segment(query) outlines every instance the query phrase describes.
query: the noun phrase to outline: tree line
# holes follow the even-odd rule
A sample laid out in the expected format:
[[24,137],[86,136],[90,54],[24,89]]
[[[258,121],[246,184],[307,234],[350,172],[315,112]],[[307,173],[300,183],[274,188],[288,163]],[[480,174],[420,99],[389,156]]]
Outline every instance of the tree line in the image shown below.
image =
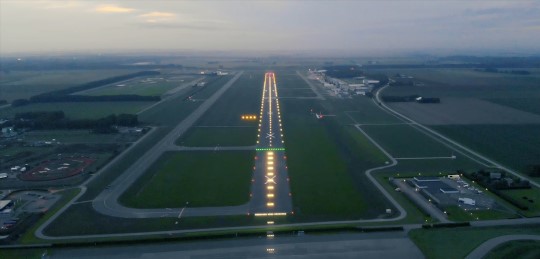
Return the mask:
[[96,133],[112,133],[117,131],[113,126],[124,126],[131,127],[139,125],[138,117],[134,114],[120,114],[118,115],[114,114],[97,119],[70,119],[66,117],[63,111],[41,111],[39,112],[31,112],[17,113],[14,118],[13,125],[16,128],[28,128],[36,130],[53,129],[90,129]]
[[160,96],[123,95],[110,95],[97,96],[75,95],[74,93],[99,87],[117,82],[122,81],[141,76],[153,76],[161,74],[157,71],[142,71],[134,73],[107,78],[64,89],[56,90],[33,96],[28,99],[18,99],[13,101],[11,105],[15,107],[27,105],[31,103],[69,102],[95,102],[118,101],[160,101]]

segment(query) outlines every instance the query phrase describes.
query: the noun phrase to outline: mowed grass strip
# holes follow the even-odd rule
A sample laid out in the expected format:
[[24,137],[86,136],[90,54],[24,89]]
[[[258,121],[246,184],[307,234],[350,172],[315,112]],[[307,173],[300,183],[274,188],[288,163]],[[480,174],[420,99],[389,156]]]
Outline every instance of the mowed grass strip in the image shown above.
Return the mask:
[[[363,183],[354,183],[359,179],[353,178],[356,174],[363,175],[363,168],[356,167],[358,163],[373,166],[368,160],[358,159],[342,145],[338,144],[331,135],[335,133],[337,138],[345,134],[343,129],[339,127],[334,128],[337,132],[330,132],[330,128],[322,121],[316,119],[310,112],[310,107],[317,107],[317,102],[304,100],[304,101],[291,100],[283,102],[284,134],[289,176],[295,215],[298,220],[317,220],[356,219],[363,216],[370,216],[372,202],[385,206],[384,202],[380,202],[379,198],[372,200],[364,196],[365,192],[360,192],[357,185],[361,185],[373,193],[373,187],[366,178],[362,178]],[[369,159],[373,159],[369,151],[362,155]],[[373,208],[376,214],[379,208],[375,204]],[[355,143],[356,139],[350,139],[350,143]],[[366,182],[370,186],[364,186]]]
[[257,133],[257,129],[256,125],[251,127],[193,127],[175,143],[178,145],[183,146],[195,147],[199,146],[203,147],[224,146],[250,146],[256,144]]
[[185,206],[186,202],[189,202],[189,207],[207,207],[240,205],[248,202],[252,173],[254,151],[235,151],[205,152],[197,151],[195,152],[167,152],[156,162],[150,168],[146,173],[121,196],[120,201],[126,206],[138,208],[176,208]]

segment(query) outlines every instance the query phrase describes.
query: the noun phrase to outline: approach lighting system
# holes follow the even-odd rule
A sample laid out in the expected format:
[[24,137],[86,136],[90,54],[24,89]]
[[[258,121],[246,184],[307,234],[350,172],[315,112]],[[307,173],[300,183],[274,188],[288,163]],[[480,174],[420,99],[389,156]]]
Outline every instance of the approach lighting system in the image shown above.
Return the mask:
[[242,115],[241,118],[243,120],[251,121],[255,121],[259,118],[258,117],[257,115],[248,114],[244,114],[246,115]]

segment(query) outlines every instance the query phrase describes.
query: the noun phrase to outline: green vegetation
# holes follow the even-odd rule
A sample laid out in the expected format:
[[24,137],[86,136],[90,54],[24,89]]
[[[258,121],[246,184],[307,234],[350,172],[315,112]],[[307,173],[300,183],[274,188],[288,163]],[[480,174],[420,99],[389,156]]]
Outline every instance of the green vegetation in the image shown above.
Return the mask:
[[[93,180],[87,186],[87,192],[82,196],[80,200],[86,200],[94,198],[98,194],[112,181],[121,174],[138,159],[150,148],[158,141],[162,139],[175,126],[200,105],[200,102],[193,102],[185,101],[186,95],[167,100],[145,111],[138,116],[140,120],[159,126],[159,127],[148,133],[134,148],[129,150],[121,159],[113,163],[103,171]],[[228,80],[224,77],[220,77],[208,83],[206,88],[199,93],[207,95],[213,93]]]
[[244,73],[204,115],[196,124],[198,126],[256,126],[258,121],[245,121],[241,119],[241,116],[246,114],[259,115],[260,109],[260,105],[264,75],[261,73],[256,73],[252,74]]
[[457,206],[451,206],[444,208],[448,215],[448,219],[452,221],[466,221],[485,220],[504,219],[511,218],[515,218],[516,215],[506,211],[488,210],[473,210],[465,211],[461,208]]
[[509,258],[514,258],[529,259],[540,258],[540,241],[530,240],[516,240],[504,243],[496,247],[487,254],[484,258],[498,259]]
[[152,165],[146,174],[139,179],[121,196],[120,201],[126,206],[138,208],[175,208],[182,207],[189,201],[189,207],[203,207],[240,205],[248,202],[251,182],[254,151],[221,151],[219,152],[168,152]]
[[39,243],[44,241],[34,236],[34,234],[38,228],[54,215],[64,206],[77,195],[78,195],[81,189],[69,189],[62,191],[58,194],[62,195],[62,196],[44,216],[29,229],[18,239],[19,243],[24,244],[30,244]]
[[505,195],[507,195],[523,206],[528,207],[528,210],[522,211],[520,212],[529,217],[540,216],[540,189],[536,187],[533,187],[529,189],[524,189],[506,190],[500,191]]
[[419,86],[391,87],[385,90],[385,94],[392,95],[400,95],[419,94],[425,96],[450,97],[457,97],[502,98],[515,98],[532,97],[536,98],[540,97],[540,93],[537,89],[537,83],[540,79],[540,74],[522,75],[488,73],[478,72],[471,69],[386,69],[380,72],[387,72],[390,76],[399,73],[409,75],[414,77],[413,81],[423,84]]
[[219,146],[250,146],[256,144],[257,126],[249,127],[236,127],[192,127],[189,131],[176,141],[177,145],[194,147],[192,146],[204,146],[208,147]]
[[[96,96],[103,95],[121,95],[130,94],[148,96],[159,96],[172,89],[195,79],[193,76],[182,76],[172,77],[168,74],[162,72],[162,75],[143,78],[137,78],[124,82],[117,83],[109,86],[87,91],[83,94]],[[191,86],[187,86],[187,90],[191,89]]]
[[[35,258],[35,259],[40,258],[44,252],[50,250],[46,248],[34,248],[32,249],[1,249],[0,252],[0,258],[20,259],[24,259]],[[51,252],[47,254],[51,255]]]
[[115,76],[133,73],[138,70],[118,69],[90,69],[86,70],[50,70],[28,71],[20,71],[0,72],[0,84],[2,87],[2,99],[6,99],[11,102],[16,99],[27,98],[39,94],[55,90],[59,90],[78,85]]
[[[540,145],[540,125],[449,125],[447,126],[433,126],[435,130],[474,150],[486,155],[499,162],[521,172],[525,171],[528,165],[539,163],[540,151],[539,147]],[[536,182],[540,182],[539,178]]]
[[63,111],[68,118],[73,119],[97,119],[113,114],[135,114],[143,108],[152,104],[154,102],[76,102],[69,102],[65,103],[42,103],[30,104],[25,106],[4,108],[6,109],[0,109],[0,117],[13,117],[18,113],[26,112],[51,111]]
[[88,130],[42,130],[38,131],[32,131],[24,133],[24,141],[50,141],[54,139],[59,142],[66,144],[67,143],[114,143],[120,140],[120,134],[93,134]]
[[449,157],[452,155],[452,151],[437,141],[431,138],[409,125],[394,125],[374,126],[366,125],[361,128],[382,146],[388,152],[395,157]]
[[413,241],[422,251],[427,258],[463,258],[484,242],[492,238],[504,235],[535,234],[540,234],[540,226],[536,225],[530,225],[526,226],[491,227],[481,228],[457,228],[419,229],[410,231],[409,236]]
[[316,95],[311,88],[285,88],[281,89],[281,85],[278,85],[278,93],[280,98],[295,97],[315,97]]
[[[192,229],[218,227],[225,227],[255,225],[266,225],[266,221],[262,221],[252,216],[243,215],[233,216],[205,217],[184,217],[179,220],[177,217],[157,218],[123,218],[106,216],[99,213],[94,210],[91,203],[81,203],[73,205],[62,214],[58,219],[53,222],[45,229],[45,234],[53,236],[76,235],[107,234],[108,233],[127,233]],[[170,234],[163,234],[162,237],[170,237]],[[62,242],[71,242],[67,239]]]
[[[350,128],[340,125],[337,120],[330,118],[323,120],[317,120],[310,112],[310,108],[316,109],[320,107],[318,101],[304,100],[285,100],[281,101],[284,126],[285,143],[293,203],[295,207],[295,216],[299,219],[319,220],[342,219],[353,219],[375,217],[384,213],[384,209],[391,205],[381,195],[372,195],[379,192],[365,176],[365,170],[384,163],[380,152],[373,146],[359,133]],[[284,85],[279,81],[277,85]],[[288,138],[295,141],[287,141]]]

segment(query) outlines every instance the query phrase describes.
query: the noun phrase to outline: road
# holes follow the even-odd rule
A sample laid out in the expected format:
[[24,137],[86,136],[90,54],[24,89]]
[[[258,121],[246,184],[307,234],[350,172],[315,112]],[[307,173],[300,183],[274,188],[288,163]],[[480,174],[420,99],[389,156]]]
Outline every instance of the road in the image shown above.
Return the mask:
[[504,236],[500,236],[489,240],[483,243],[464,258],[471,259],[482,258],[493,249],[497,246],[504,243],[511,241],[520,240],[536,240],[540,241],[540,235],[506,235]]
[[108,246],[97,249],[93,247],[85,248],[70,248],[53,250],[51,258],[79,258],[83,259],[90,258],[265,258],[272,257],[305,258],[423,258],[421,251],[411,242],[403,232],[396,232],[392,233],[344,234],[327,235],[279,236],[272,238],[265,238],[257,237],[222,240],[198,241],[181,243],[157,244],[143,244],[123,246]]
[[297,75],[303,79],[310,87],[315,94],[317,95],[317,99],[324,100],[326,99],[319,91],[317,87],[303,75],[300,71],[296,71]]
[[376,91],[375,97],[378,104],[387,111],[404,120],[410,123],[421,130],[420,131],[427,135],[440,141],[444,141],[452,145],[446,145],[454,150],[472,159],[473,160],[485,165],[485,164],[472,157],[462,152],[464,151],[488,163],[493,165],[499,169],[503,170],[512,174],[520,178],[528,180],[530,184],[540,188],[540,184],[536,182],[532,179],[526,176],[520,174],[480,154],[439,133],[423,125],[400,113],[394,110],[382,102],[380,98],[380,94],[383,90],[389,86],[388,84]]
[[190,87],[203,80],[206,77],[201,77],[189,82],[183,84],[175,88],[168,91],[161,96],[161,100],[147,107],[146,107],[136,114],[140,114],[164,102],[177,97],[182,94],[184,93],[180,91],[186,88],[186,87]]
[[[209,98],[205,101],[194,111],[180,123],[168,134],[151,148],[142,156],[111,184],[111,188],[103,190],[94,200],[92,204],[95,210],[103,214],[111,216],[129,218],[170,217],[176,217],[182,208],[166,209],[135,209],[125,207],[118,203],[118,198],[162,155],[166,151],[174,148],[176,139],[186,131],[216,102],[226,90],[228,90],[233,84],[243,73],[239,72],[221,88]],[[246,206],[236,206],[225,208],[187,208],[183,214],[185,216],[214,215],[229,215],[246,213]]]
[[399,216],[393,219],[397,221],[406,217],[407,213],[403,208],[384,188],[372,175],[373,172],[379,170],[395,166],[399,162],[391,155],[379,144],[372,138],[358,125],[356,125],[356,128],[373,144],[386,156],[391,160],[391,163],[381,166],[369,169],[365,172],[367,177],[392,204],[399,212]]

